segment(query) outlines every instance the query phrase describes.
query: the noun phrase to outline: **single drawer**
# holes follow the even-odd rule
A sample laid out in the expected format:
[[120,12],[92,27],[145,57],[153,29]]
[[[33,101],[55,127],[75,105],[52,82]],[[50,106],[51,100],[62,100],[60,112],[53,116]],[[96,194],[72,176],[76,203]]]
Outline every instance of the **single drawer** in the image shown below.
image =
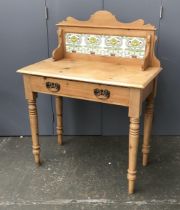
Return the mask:
[[63,79],[50,78],[46,77],[36,76],[30,76],[30,82],[31,90],[35,92],[39,92],[49,94],[63,96],[67,97],[80,99],[94,101],[105,103],[115,104],[119,105],[128,106],[129,104],[129,89],[127,88],[114,86],[91,83],[79,81],[75,81]]

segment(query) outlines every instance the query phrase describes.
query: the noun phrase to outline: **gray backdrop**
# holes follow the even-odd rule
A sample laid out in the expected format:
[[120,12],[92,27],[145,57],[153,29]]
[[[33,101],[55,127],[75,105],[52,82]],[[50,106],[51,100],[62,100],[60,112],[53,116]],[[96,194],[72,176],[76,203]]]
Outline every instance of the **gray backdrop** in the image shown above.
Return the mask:
[[[44,17],[44,0],[12,0],[1,0],[0,3],[0,136],[9,135],[21,135],[30,134],[26,102],[24,98],[23,84],[21,76],[16,73],[16,69],[48,57],[48,52],[46,24]],[[48,134],[52,133],[52,114],[50,97],[40,95],[38,101],[38,105],[42,107],[39,111],[40,122],[41,120],[40,127],[41,133]]]
[[[170,1],[166,0],[102,0],[37,0],[0,0],[0,72],[0,136],[15,135],[30,135],[26,101],[24,98],[23,85],[21,76],[15,73],[17,69],[24,66],[48,57],[57,44],[57,37],[55,24],[68,16],[73,16],[83,20],[88,18],[91,14],[97,10],[104,9],[111,11],[121,20],[126,22],[141,18],[145,19],[146,22],[150,22],[158,27],[158,38],[157,53],[162,63],[164,69],[159,78],[158,93],[156,101],[153,134],[176,135],[180,134],[180,110],[179,89],[180,85],[178,81],[180,76],[178,69],[178,59],[180,56],[180,44],[179,40],[180,34],[180,27],[178,26],[180,2],[179,0]],[[128,124],[127,109],[118,106],[104,105],[92,102],[63,98],[63,105],[64,109],[63,113],[64,133],[68,135],[119,135],[128,133]],[[47,135],[51,135],[55,133],[55,124],[54,117],[55,113],[53,97],[39,94],[38,101],[40,128],[40,134]],[[159,16],[161,3],[163,6],[164,10],[162,20]],[[47,21],[45,18],[45,5],[47,5],[49,13]]]

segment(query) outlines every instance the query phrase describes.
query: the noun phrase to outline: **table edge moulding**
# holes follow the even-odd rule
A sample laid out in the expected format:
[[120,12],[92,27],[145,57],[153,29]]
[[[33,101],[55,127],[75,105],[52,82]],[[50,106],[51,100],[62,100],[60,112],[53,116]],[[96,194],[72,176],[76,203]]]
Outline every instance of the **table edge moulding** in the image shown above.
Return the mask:
[[62,97],[66,97],[124,106],[129,108],[128,114],[130,119],[129,136],[129,163],[127,176],[128,180],[128,190],[129,194],[134,193],[136,176],[137,156],[139,140],[139,135],[140,119],[143,101],[146,101],[146,105],[144,117],[144,136],[142,148],[143,158],[142,162],[144,166],[147,166],[150,148],[150,138],[154,108],[154,99],[156,95],[157,83],[157,78],[161,70],[160,62],[156,57],[154,52],[156,39],[156,28],[150,24],[145,24],[142,19],[129,23],[123,23],[117,20],[115,16],[108,11],[97,11],[86,21],[81,21],[71,17],[57,24],[58,44],[57,48],[52,52],[52,57],[34,64],[21,68],[17,72],[23,74],[25,92],[25,96],[28,102],[29,115],[32,137],[32,149],[36,163],[40,166],[40,148],[38,132],[38,116],[36,102],[37,93],[49,94],[55,96],[56,111],[57,119],[57,129],[58,143],[63,144],[62,135],[63,131],[62,116]]

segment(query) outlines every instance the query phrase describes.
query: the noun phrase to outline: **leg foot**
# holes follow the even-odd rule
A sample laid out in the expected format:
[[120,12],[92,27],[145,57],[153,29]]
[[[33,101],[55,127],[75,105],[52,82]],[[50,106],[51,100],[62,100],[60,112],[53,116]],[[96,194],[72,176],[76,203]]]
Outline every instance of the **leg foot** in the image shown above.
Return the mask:
[[128,194],[130,195],[134,193],[135,183],[135,181],[133,180],[129,180],[128,183]]
[[143,166],[147,166],[148,162],[148,154],[143,154],[143,158],[142,163]]
[[127,178],[128,178],[129,185],[128,190],[129,194],[133,194],[134,192],[136,176],[136,172],[137,158],[138,147],[139,139],[139,118],[130,118],[130,122],[129,139],[129,166]]
[[34,146],[33,147],[33,153],[35,162],[39,167],[41,165],[40,156],[40,147]]

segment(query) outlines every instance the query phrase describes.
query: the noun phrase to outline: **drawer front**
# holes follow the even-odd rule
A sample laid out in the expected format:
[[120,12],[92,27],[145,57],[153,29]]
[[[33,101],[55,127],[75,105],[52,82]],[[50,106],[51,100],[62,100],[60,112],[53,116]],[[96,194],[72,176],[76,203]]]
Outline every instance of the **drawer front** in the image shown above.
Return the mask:
[[39,92],[48,94],[57,95],[73,98],[75,98],[106,103],[128,106],[129,104],[129,88],[111,86],[109,85],[104,85],[92,83],[82,82],[69,80],[44,77],[38,76],[30,76],[30,82],[31,90],[35,92]]

